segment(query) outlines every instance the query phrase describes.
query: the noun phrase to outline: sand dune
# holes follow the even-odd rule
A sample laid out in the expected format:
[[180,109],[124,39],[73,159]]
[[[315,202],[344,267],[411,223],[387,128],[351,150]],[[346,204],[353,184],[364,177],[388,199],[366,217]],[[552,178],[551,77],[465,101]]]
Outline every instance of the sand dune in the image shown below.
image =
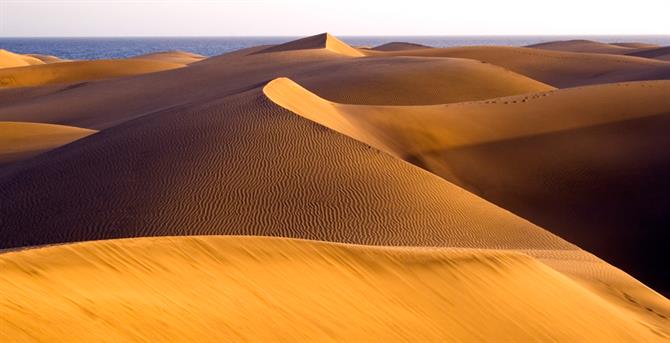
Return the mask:
[[53,149],[89,135],[95,132],[94,130],[65,126],[48,124],[13,122],[0,122],[0,167],[44,152]]
[[341,55],[352,57],[359,57],[364,56],[364,54],[333,36],[328,33],[323,33],[321,34],[301,39],[278,45],[270,47],[260,51],[259,53],[266,53],[286,51],[297,50],[324,49]]
[[653,48],[631,53],[628,55],[635,56],[649,58],[667,61],[670,61],[670,47],[660,47],[658,48]]
[[608,303],[571,280],[529,257],[518,253],[496,251],[404,248],[379,248],[282,239],[242,237],[184,237],[91,242],[1,254],[0,310],[1,336],[5,340],[117,341],[121,340],[220,341],[484,341],[493,337],[503,341],[634,341],[659,342],[668,338],[647,327],[628,313]]
[[28,56],[36,58],[47,64],[54,63],[64,62],[71,61],[66,59],[62,59],[56,56],[51,55],[37,54],[29,54],[25,55]]
[[661,47],[659,45],[647,43],[635,42],[620,42],[618,43],[609,43],[612,45],[620,46],[629,48],[638,49],[648,49]]
[[569,40],[565,41],[555,41],[529,45],[527,47],[540,49],[573,52],[593,53],[616,54],[626,54],[639,49],[638,45],[634,43],[611,44],[587,40]]
[[54,123],[97,129],[103,129],[134,118],[170,108],[177,109],[196,103],[209,101],[265,84],[269,80],[282,76],[288,76],[308,86],[321,96],[336,101],[369,104],[393,104],[404,105],[444,103],[547,90],[549,86],[494,66],[456,59],[380,57],[376,58],[345,58],[323,49],[280,52],[269,54],[254,54],[258,49],[249,49],[246,53],[238,52],[208,59],[179,69],[127,78],[119,78],[74,86],[67,85],[0,90],[0,120]]
[[592,84],[644,80],[670,79],[670,63],[662,61],[640,58],[633,56],[570,52],[528,48],[496,46],[481,46],[477,47],[463,47],[382,52],[366,50],[366,55],[446,57],[468,58],[483,61],[501,66],[544,83],[560,88]]
[[[0,227],[0,242],[6,247],[12,247],[108,238],[167,235],[221,234],[277,236],[362,244],[460,247],[517,250],[544,257],[549,251],[548,264],[600,294],[663,333],[663,316],[670,314],[668,301],[635,280],[562,239],[431,174],[401,160],[299,116],[276,105],[257,88],[239,94],[192,106],[187,110],[166,110],[157,115],[143,116],[43,155],[39,158],[10,166],[0,173],[0,199],[5,220]],[[41,202],[35,203],[31,194],[41,193]]]
[[405,42],[391,42],[374,47],[372,50],[383,51],[391,51],[408,50],[428,48],[432,47],[420,44]]
[[[662,78],[670,63],[639,57],[563,52],[526,48],[489,47],[379,51],[352,48],[326,33],[276,46],[255,47],[199,61],[183,68],[96,81],[0,90],[0,120],[62,124],[102,131],[34,157],[0,168],[0,249],[62,243],[66,245],[1,253],[0,294],[0,310],[12,337],[33,333],[38,339],[105,340],[196,337],[221,333],[217,340],[366,339],[485,340],[495,336],[510,340],[667,340],[670,333],[670,301],[629,275],[532,222],[538,223],[604,257],[663,291],[665,214],[669,203],[667,138],[670,80],[620,83],[557,90],[552,87],[631,79]],[[205,234],[279,237],[150,238],[70,244],[79,241],[147,236],[184,236]],[[290,240],[286,238],[384,246],[375,248]],[[126,63],[167,64],[156,60],[129,59]],[[149,56],[156,59],[176,57],[170,54]]]
[[207,57],[197,54],[188,52],[180,51],[168,51],[166,52],[161,52],[146,54],[138,56],[133,57],[133,59],[137,59],[158,61],[165,62],[181,64],[189,64],[200,61]]
[[113,60],[75,61],[74,62],[47,64],[23,67],[7,68],[0,70],[0,87],[18,87],[37,86],[61,83],[71,83],[104,79],[148,73],[183,67],[183,64],[164,62],[127,59]]
[[670,116],[670,81],[654,81],[591,86],[445,106],[419,106],[407,107],[342,105],[323,100],[288,79],[278,79],[269,84],[264,91],[277,104],[314,121],[411,162],[464,187],[594,252],[662,290],[670,289],[667,279],[655,273],[669,257],[658,245],[667,224],[662,215],[670,201],[670,184],[663,182],[663,176],[670,172],[667,127]]
[[393,58],[368,58],[364,60],[353,60],[349,63],[340,63],[320,66],[324,73],[295,73],[292,77],[319,95],[333,101],[355,104],[378,105],[424,105],[479,100],[502,96],[550,90],[554,88],[545,84],[496,66],[466,59],[439,58],[395,57]]
[[0,69],[4,68],[8,68],[26,66],[37,65],[45,63],[40,59],[27,55],[23,55],[14,53],[0,48]]

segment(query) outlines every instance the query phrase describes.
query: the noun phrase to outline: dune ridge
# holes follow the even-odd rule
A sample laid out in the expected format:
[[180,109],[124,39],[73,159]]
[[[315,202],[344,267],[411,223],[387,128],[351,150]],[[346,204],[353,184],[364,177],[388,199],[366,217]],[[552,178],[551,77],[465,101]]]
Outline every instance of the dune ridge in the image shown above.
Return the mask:
[[17,54],[0,48],[0,69],[5,68],[10,68],[24,66],[39,65],[45,63],[40,59],[29,55],[25,55]]
[[668,337],[647,327],[564,276],[523,254],[499,251],[370,247],[285,239],[253,237],[163,237],[80,243],[0,254],[1,275],[0,322],[4,324],[0,336],[9,339],[88,341],[149,340],[194,341],[247,341],[310,340],[327,341],[486,340],[492,337],[502,340],[611,341],[663,341]]
[[317,35],[308,37],[281,44],[264,49],[257,53],[266,53],[296,50],[324,49],[326,50],[340,55],[352,57],[361,57],[365,55],[358,50],[350,46],[332,35],[328,33],[324,33]]
[[[651,81],[590,86],[448,105],[414,106],[370,106],[338,104],[324,100],[289,79],[276,79],[265,87],[264,93],[277,104],[318,123],[410,162],[469,190],[546,228],[640,276],[661,290],[667,289],[667,280],[655,272],[669,256],[657,247],[658,238],[664,235],[662,214],[670,200],[666,195],[670,185],[656,180],[653,187],[649,182],[670,171],[666,162],[670,157],[664,149],[670,142],[664,132],[670,115],[670,81]],[[641,251],[629,244],[631,238],[646,248]],[[650,218],[644,226],[639,225],[641,216]],[[650,196],[657,200],[649,205],[644,199]],[[601,240],[602,235],[608,235],[607,243]],[[647,204],[641,210],[638,204]]]

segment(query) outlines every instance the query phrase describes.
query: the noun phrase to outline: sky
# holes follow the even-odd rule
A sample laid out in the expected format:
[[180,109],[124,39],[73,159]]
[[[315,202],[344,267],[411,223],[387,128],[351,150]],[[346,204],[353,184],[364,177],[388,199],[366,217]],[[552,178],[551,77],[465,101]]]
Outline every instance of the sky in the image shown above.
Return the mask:
[[555,0],[551,1],[533,0],[461,0],[457,1],[417,0],[406,1],[362,0],[289,0],[283,1],[267,0],[78,0],[0,0],[0,37],[50,36],[300,36],[326,32],[342,36],[365,35],[609,35],[670,34],[670,0]]

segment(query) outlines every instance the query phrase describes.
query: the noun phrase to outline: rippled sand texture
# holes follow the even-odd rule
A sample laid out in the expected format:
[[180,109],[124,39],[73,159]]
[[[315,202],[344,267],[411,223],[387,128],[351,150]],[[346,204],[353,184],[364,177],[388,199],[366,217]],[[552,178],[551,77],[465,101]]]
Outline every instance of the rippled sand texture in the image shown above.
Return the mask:
[[353,48],[327,33],[275,46],[260,46],[209,58],[182,52],[166,52],[113,61],[77,61],[0,69],[27,83],[0,89],[0,133],[0,159],[0,199],[0,279],[0,316],[5,340],[70,341],[130,340],[345,341],[535,340],[580,341],[667,341],[670,337],[670,302],[666,297],[669,283],[663,265],[670,257],[660,243],[667,241],[669,177],[670,61],[632,55],[663,48],[627,43],[558,42],[541,47],[477,47],[436,49],[398,42],[373,49]]

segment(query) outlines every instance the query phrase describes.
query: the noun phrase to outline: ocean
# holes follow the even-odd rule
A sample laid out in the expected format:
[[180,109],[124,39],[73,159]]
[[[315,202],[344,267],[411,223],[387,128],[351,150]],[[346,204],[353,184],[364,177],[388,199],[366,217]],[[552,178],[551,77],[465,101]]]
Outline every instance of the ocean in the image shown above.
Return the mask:
[[[67,59],[95,59],[122,58],[160,51],[179,50],[192,52],[207,56],[213,56],[236,50],[253,46],[286,42],[300,37],[137,37],[130,38],[0,38],[0,48],[19,53],[36,53],[52,55]],[[641,42],[662,45],[670,45],[670,35],[655,35],[651,36],[366,36],[344,36],[339,38],[353,46],[374,46],[395,41],[412,42],[437,47],[480,45],[502,45],[521,46],[555,40],[580,39],[586,39],[604,42]]]

